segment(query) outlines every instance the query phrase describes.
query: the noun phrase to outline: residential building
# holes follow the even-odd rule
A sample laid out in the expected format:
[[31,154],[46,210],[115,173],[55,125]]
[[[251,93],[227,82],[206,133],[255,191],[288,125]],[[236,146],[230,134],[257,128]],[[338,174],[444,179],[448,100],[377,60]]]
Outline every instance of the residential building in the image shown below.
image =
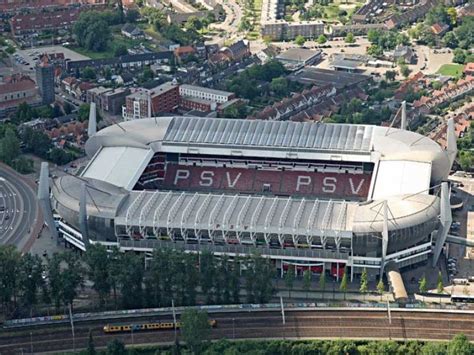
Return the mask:
[[86,67],[98,68],[109,67],[120,67],[124,68],[131,67],[141,67],[145,65],[158,64],[168,64],[173,60],[174,56],[173,51],[162,51],[160,52],[146,53],[130,55],[126,55],[118,57],[101,59],[96,59],[69,61],[66,64],[66,69],[68,72],[72,72],[83,69]]
[[91,89],[87,91],[86,98],[86,102],[89,103],[94,102],[98,108],[102,107],[103,106],[101,101],[102,99],[102,95],[112,90],[111,88],[107,88],[100,86]]
[[101,104],[100,108],[104,111],[114,115],[118,115],[122,113],[122,107],[125,103],[126,96],[130,94],[130,89],[126,88],[118,88],[103,93],[101,96]]
[[352,33],[354,35],[366,35],[370,29],[377,30],[385,30],[385,24],[381,23],[362,23],[360,24],[338,25],[331,26],[331,37],[341,37],[345,36],[349,33]]
[[167,82],[149,90],[141,88],[126,96],[124,105],[122,111],[123,118],[126,120],[137,119],[149,117],[162,113],[168,113],[173,112],[178,108],[180,101],[179,86],[174,82]]
[[273,40],[291,40],[300,35],[306,38],[314,38],[324,33],[324,23],[320,21],[310,21],[288,22],[283,19],[285,14],[285,2],[282,0],[263,0],[260,24],[262,37],[268,37]]
[[124,36],[132,39],[136,39],[143,38],[144,36],[144,32],[137,26],[133,24],[127,23],[122,27],[121,32]]
[[435,35],[440,37],[444,35],[449,29],[449,25],[445,24],[436,23],[431,26],[431,30]]
[[55,74],[54,66],[44,57],[40,63],[36,65],[36,77],[40,95],[41,95],[43,104],[52,104],[55,100],[55,84],[54,80]]
[[17,14],[10,19],[10,24],[12,33],[15,37],[35,35],[43,31],[66,30],[72,27],[72,26],[77,20],[82,10],[81,8],[68,8],[64,9],[56,9],[49,11],[35,12],[23,14]]
[[470,62],[465,65],[464,70],[463,69],[464,74],[469,75],[474,75],[474,62]]
[[19,104],[26,101],[28,104],[35,105],[41,102],[41,100],[38,96],[35,82],[27,75],[20,74],[16,74],[6,78],[2,84],[0,81],[0,117],[5,117],[10,113],[14,112]]
[[150,94],[148,90],[140,89],[127,96],[126,95],[125,104],[122,108],[122,115],[124,120],[130,120],[146,118],[152,116],[151,111],[150,98]]
[[28,11],[43,11],[61,7],[76,5],[85,5],[89,6],[96,5],[102,5],[106,4],[106,0],[0,0],[0,14],[13,14]]
[[392,55],[389,55],[394,62],[398,62],[401,60],[408,64],[412,64],[413,63],[415,58],[415,54],[411,46],[398,45],[391,54]]
[[420,3],[406,11],[399,14],[395,14],[391,16],[384,22],[388,29],[398,28],[404,24],[409,24],[414,22],[426,15],[426,14],[439,3],[435,0],[424,0]]
[[212,101],[219,103],[224,103],[236,97],[234,93],[218,90],[197,86],[184,84],[179,86],[179,95],[182,97],[201,99]]

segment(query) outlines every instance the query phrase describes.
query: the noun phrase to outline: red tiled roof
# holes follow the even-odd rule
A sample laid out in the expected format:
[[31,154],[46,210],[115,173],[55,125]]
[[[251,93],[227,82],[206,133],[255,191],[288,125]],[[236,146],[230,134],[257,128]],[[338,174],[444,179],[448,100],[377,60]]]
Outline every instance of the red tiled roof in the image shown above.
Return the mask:
[[35,88],[35,82],[31,79],[28,77],[26,77],[19,81],[9,82],[2,85],[0,85],[0,95],[8,94],[21,91],[32,90]]
[[196,52],[196,50],[191,46],[182,46],[184,47],[179,47],[174,50],[175,55],[179,55],[178,56],[185,54],[190,54]]
[[17,32],[45,30],[46,29],[61,28],[69,26],[76,22],[82,9],[75,8],[73,9],[64,9],[38,13],[18,14],[11,18],[10,21],[11,28],[13,33]]

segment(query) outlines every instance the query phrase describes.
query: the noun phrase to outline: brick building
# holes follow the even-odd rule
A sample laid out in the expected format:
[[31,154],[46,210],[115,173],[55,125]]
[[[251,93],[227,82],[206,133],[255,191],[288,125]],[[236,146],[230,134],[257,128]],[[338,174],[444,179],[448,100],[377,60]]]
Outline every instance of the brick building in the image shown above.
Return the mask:
[[76,8],[69,8],[65,9],[56,9],[39,13],[17,14],[10,19],[10,23],[12,34],[17,37],[28,36],[33,33],[38,33],[47,30],[59,30],[61,29],[66,30],[72,27],[72,26],[78,19],[82,9]]
[[19,104],[23,102],[33,105],[39,104],[41,101],[38,95],[35,82],[27,75],[15,74],[15,75],[5,78],[4,82],[0,84],[0,117],[5,117],[10,113],[14,112]]

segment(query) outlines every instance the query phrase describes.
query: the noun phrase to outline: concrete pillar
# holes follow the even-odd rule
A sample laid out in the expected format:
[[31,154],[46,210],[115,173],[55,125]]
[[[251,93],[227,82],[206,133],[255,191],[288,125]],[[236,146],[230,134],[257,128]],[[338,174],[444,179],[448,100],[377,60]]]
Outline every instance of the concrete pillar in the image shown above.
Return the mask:
[[388,246],[388,207],[387,200],[384,200],[383,205],[383,220],[382,241],[382,256],[380,272],[380,278],[382,278],[384,269]]
[[401,105],[401,128],[402,130],[406,130],[407,129],[407,125],[406,108],[406,101],[403,101]]
[[435,246],[433,252],[433,259],[432,266],[435,267],[440,255],[452,222],[452,216],[451,212],[450,203],[449,189],[448,182],[444,182],[441,184],[440,203],[440,225],[437,232]]
[[96,108],[96,104],[93,102],[90,103],[90,108],[88,126],[88,136],[90,137],[94,135],[97,131],[97,127]]
[[79,207],[79,219],[81,235],[82,235],[82,240],[86,249],[89,245],[90,244],[89,239],[88,227],[87,222],[87,187],[85,182],[82,182],[81,185],[80,206]]
[[54,222],[53,213],[49,196],[50,195],[49,188],[49,170],[48,163],[42,161],[41,166],[38,190],[37,196],[38,198],[40,207],[43,213],[44,219],[50,231],[52,237],[59,243],[57,229]]
[[448,120],[447,125],[446,139],[447,141],[447,148],[448,156],[450,161],[451,167],[456,157],[457,153],[457,147],[455,130],[454,123],[454,119],[452,118]]

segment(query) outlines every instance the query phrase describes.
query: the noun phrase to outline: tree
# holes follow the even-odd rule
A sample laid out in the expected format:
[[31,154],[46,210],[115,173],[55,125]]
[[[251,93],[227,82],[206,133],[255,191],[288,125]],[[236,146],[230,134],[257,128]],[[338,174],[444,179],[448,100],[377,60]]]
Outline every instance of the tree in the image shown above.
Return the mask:
[[351,44],[355,42],[355,39],[353,33],[349,32],[346,36],[345,38],[345,42]]
[[92,334],[92,330],[89,330],[89,335],[87,347],[86,352],[87,355],[96,355],[96,352],[94,343]]
[[444,291],[443,280],[441,271],[440,270],[438,274],[437,285],[437,293],[441,294],[445,292]]
[[288,92],[288,82],[286,78],[282,77],[278,78],[273,78],[270,84],[270,89],[276,94],[282,96],[286,95]]
[[42,274],[44,269],[43,268],[42,262],[39,256],[30,254],[24,254],[20,260],[18,277],[19,279],[19,287],[22,291],[23,305],[30,310],[30,316],[34,307],[38,302],[38,292],[43,284]]
[[73,107],[69,102],[65,101],[63,105],[63,109],[65,114],[68,115],[72,112],[73,108]]
[[62,254],[62,260],[66,265],[66,266],[61,273],[61,294],[63,303],[72,307],[73,301],[77,296],[79,286],[82,287],[83,283],[83,275],[84,271],[80,260],[77,255],[71,252]]
[[4,246],[0,246],[0,270],[3,270],[0,273],[0,298],[4,311],[7,316],[11,316],[16,306],[18,290],[18,276],[20,268],[20,263],[21,253],[13,246]]
[[0,141],[0,160],[8,164],[12,164],[13,160],[17,158],[20,153],[20,142],[15,132],[12,128],[7,128],[5,132],[4,136]]
[[455,8],[454,7],[450,7],[446,10],[446,14],[448,15],[451,26],[455,26],[457,23],[457,12]]
[[104,306],[111,290],[108,262],[109,262],[107,249],[102,244],[99,244],[88,246],[85,257],[85,260],[88,266],[88,270],[89,280],[93,282],[92,288],[96,291],[99,297],[99,304],[101,308]]
[[106,353],[108,355],[126,355],[127,353],[126,347],[122,341],[118,339],[114,339],[107,344],[107,348]]
[[324,299],[324,293],[326,286],[326,275],[324,271],[324,269],[320,276],[319,285],[319,287],[322,292],[323,297]]
[[448,344],[447,349],[447,355],[471,355],[474,351],[474,345],[470,343],[469,339],[464,334],[460,333],[455,336]]
[[459,43],[453,31],[450,31],[445,34],[443,38],[443,42],[445,46],[453,49],[457,48],[457,47]]
[[49,152],[48,156],[51,161],[57,165],[64,165],[68,163],[73,160],[74,160],[74,155],[65,151],[64,149],[56,148],[52,148]]
[[365,267],[361,275],[361,278],[359,291],[364,295],[364,299],[365,299],[365,295],[368,291],[368,277],[366,268]]
[[117,45],[114,50],[114,56],[117,57],[118,57],[129,54],[128,53],[127,48],[125,45],[122,44],[118,45]]
[[400,73],[406,78],[410,75],[411,71],[408,67],[407,65],[403,64],[401,65],[400,66]]
[[311,287],[311,277],[312,277],[310,268],[304,271],[303,276],[303,288],[306,292],[306,297],[307,299],[308,292]]
[[396,77],[397,73],[398,72],[391,70],[387,70],[385,74],[385,79],[386,77],[387,81],[394,81]]
[[210,332],[211,328],[209,323],[208,316],[206,312],[193,309],[186,309],[181,316],[181,334],[189,349],[195,354],[199,354],[202,348],[203,343],[207,341],[210,336]]
[[[425,276],[423,274],[423,276],[419,281],[419,291],[421,294],[425,294],[426,293],[428,289],[427,288],[427,280]],[[424,300],[424,295],[423,298]]]
[[464,51],[460,48],[456,48],[453,52],[453,62],[455,63],[464,64],[466,60],[466,55]]
[[79,106],[78,113],[78,120],[81,122],[83,122],[89,118],[90,104],[82,104]]
[[109,41],[112,37],[109,25],[102,14],[96,11],[86,11],[81,13],[78,20],[73,27],[73,33],[79,45],[80,46],[86,49],[98,52],[106,50]]
[[190,16],[185,24],[185,28],[189,30],[193,30],[198,31],[202,29],[203,27],[201,20],[198,17],[194,16]]
[[123,255],[117,247],[113,247],[108,255],[108,259],[107,265],[108,271],[110,278],[110,285],[113,292],[114,301],[115,309],[117,309],[117,292],[119,285],[121,277],[121,272],[123,268]]
[[289,290],[289,298],[291,298],[291,292],[294,286],[295,276],[295,266],[293,265],[288,265],[288,268],[284,278],[285,284],[286,286]]
[[323,34],[322,34],[317,38],[317,42],[320,44],[323,44],[327,42],[327,39],[325,35]]
[[382,277],[380,277],[379,281],[376,287],[377,288],[377,292],[379,293],[381,298],[380,298],[382,301],[382,297],[385,290],[385,287]]
[[119,272],[120,288],[122,299],[122,306],[125,308],[139,308],[143,306],[143,288],[144,266],[143,256],[136,255],[136,254],[127,253],[122,256],[122,266],[126,264],[126,268],[122,268]]
[[82,70],[82,71],[81,75],[82,79],[87,80],[95,80],[96,78],[96,71],[92,68],[88,66]]
[[25,146],[25,150],[34,154],[44,159],[48,159],[48,153],[51,147],[52,143],[50,138],[42,131],[34,130],[30,127],[28,127],[23,130],[21,138]]
[[344,300],[346,299],[346,295],[348,286],[347,271],[347,270],[345,267],[343,276],[341,280],[340,289],[344,294]]
[[301,36],[303,35],[299,35],[297,36],[296,36],[295,40],[295,44],[299,45],[297,46],[303,46],[306,41],[305,37]]
[[474,163],[474,155],[472,152],[468,151],[461,151],[459,154],[459,163],[461,167],[464,171],[470,171],[473,169]]

